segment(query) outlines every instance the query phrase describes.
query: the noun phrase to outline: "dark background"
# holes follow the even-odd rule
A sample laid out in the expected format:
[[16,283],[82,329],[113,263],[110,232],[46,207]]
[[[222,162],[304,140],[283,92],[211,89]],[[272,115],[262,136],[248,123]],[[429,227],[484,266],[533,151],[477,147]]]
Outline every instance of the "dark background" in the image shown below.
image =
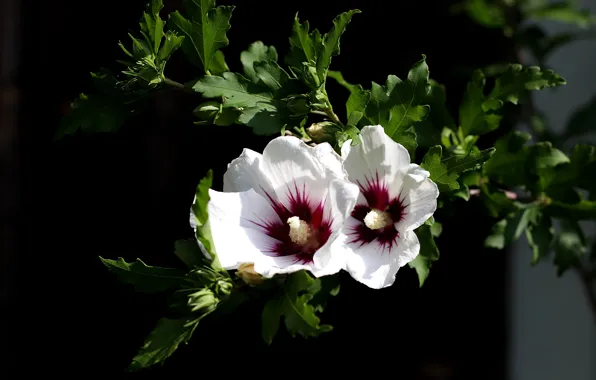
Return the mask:
[[[48,2],[5,0],[4,17],[16,27],[10,34],[17,50],[15,70],[3,70],[0,122],[2,149],[2,275],[3,284],[2,329],[6,339],[3,369],[14,367],[29,371],[42,368],[49,373],[122,373],[165,308],[165,299],[137,294],[114,278],[101,264],[97,256],[133,260],[138,256],[151,265],[179,265],[172,252],[175,239],[192,237],[187,215],[196,184],[209,168],[214,168],[217,188],[227,164],[245,147],[261,150],[269,138],[257,138],[242,126],[206,128],[193,125],[191,111],[200,100],[173,91],[156,95],[148,112],[115,134],[78,135],[55,143],[51,141],[61,117],[76,94],[90,89],[89,72],[103,66],[118,69],[115,59],[121,58],[118,40],[126,41],[129,29],[135,32],[145,1],[104,0],[100,3],[59,0]],[[215,368],[215,363],[228,363],[226,369],[258,374],[298,374],[299,365],[308,375],[323,367],[343,374],[386,373],[402,379],[504,379],[505,375],[506,336],[505,303],[505,254],[481,248],[492,223],[477,201],[458,202],[434,215],[445,225],[438,243],[442,253],[424,287],[419,289],[415,272],[405,267],[392,288],[373,291],[342,274],[342,289],[323,314],[323,322],[333,324],[334,331],[315,339],[290,338],[283,331],[269,348],[260,339],[260,304],[249,305],[231,316],[200,325],[189,346],[184,346],[161,368],[147,372],[192,373],[201,377],[200,368]],[[448,11],[451,1],[311,1],[290,2],[256,0],[219,2],[236,5],[228,35],[231,44],[223,50],[232,71],[240,71],[239,53],[257,40],[276,47],[281,58],[286,53],[294,13],[325,33],[339,12],[360,8],[342,39],[341,56],[333,58],[332,69],[341,71],[349,82],[370,86],[370,80],[383,84],[388,74],[405,77],[410,66],[426,54],[432,77],[447,86],[448,103],[455,116],[469,69],[511,59],[513,52],[499,29],[489,30],[476,25],[464,15],[452,16]],[[186,82],[194,75],[183,59],[173,59],[165,70],[172,79]],[[331,80],[328,89],[333,104],[341,112],[348,93]],[[253,359],[254,367],[234,368],[235,363]],[[165,1],[165,12],[180,7],[177,1]],[[9,62],[7,37],[0,55]]]

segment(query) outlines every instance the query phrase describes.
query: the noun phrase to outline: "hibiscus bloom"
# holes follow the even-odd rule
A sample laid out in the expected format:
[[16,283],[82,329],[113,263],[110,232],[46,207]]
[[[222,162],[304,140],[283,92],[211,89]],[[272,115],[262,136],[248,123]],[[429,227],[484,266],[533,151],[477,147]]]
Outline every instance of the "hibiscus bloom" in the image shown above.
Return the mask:
[[346,245],[346,270],[359,282],[376,289],[387,287],[393,284],[398,269],[416,258],[421,247],[414,230],[425,222],[436,210],[439,191],[437,185],[429,179],[429,172],[415,164],[411,164],[408,151],[385,134],[383,126],[366,126],[361,131],[359,144],[353,147],[348,140],[342,147],[342,158],[350,180],[359,186],[360,194],[356,205],[345,223],[341,241]]
[[262,155],[246,148],[241,155],[230,163],[224,177],[224,192],[209,190],[210,200],[208,204],[209,222],[215,250],[223,267],[227,269],[238,269],[242,264],[253,263],[255,271],[265,277],[307,269],[317,277],[338,272],[343,266],[341,251],[339,256],[331,249],[333,242],[339,235],[344,222],[354,208],[359,192],[358,187],[348,181],[340,158],[327,143],[310,147],[296,137],[277,137],[267,145]]

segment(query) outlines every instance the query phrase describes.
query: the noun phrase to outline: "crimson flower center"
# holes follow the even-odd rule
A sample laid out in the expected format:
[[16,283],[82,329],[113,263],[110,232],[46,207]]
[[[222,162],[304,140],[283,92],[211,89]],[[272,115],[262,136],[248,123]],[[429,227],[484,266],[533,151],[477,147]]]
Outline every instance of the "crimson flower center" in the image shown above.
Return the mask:
[[307,263],[312,262],[314,255],[328,240],[332,232],[332,224],[333,220],[329,212],[325,212],[325,200],[319,200],[311,199],[305,184],[300,188],[295,183],[292,187],[288,186],[287,201],[282,203],[271,194],[264,192],[280,220],[268,220],[254,223],[262,228],[265,234],[275,239],[275,243],[265,252],[280,258],[286,256],[293,257],[296,262]]
[[390,249],[398,244],[399,232],[394,225],[404,219],[407,205],[404,205],[404,200],[399,196],[395,197],[391,197],[387,186],[377,173],[373,178],[366,178],[366,183],[357,182],[366,201],[367,202],[357,204],[350,215],[359,222],[352,229],[350,234],[351,238],[351,243],[359,243],[360,246],[374,242],[384,249]]

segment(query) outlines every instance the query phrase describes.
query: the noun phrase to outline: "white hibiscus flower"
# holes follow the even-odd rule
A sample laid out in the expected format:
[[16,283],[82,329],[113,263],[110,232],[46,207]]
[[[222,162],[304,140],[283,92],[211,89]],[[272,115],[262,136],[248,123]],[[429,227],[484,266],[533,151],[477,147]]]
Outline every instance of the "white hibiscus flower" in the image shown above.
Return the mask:
[[215,250],[223,267],[227,269],[238,269],[241,264],[254,263],[254,270],[265,277],[306,269],[318,277],[338,272],[343,266],[341,249],[337,254],[330,247],[340,233],[343,223],[353,209],[359,193],[358,187],[348,181],[339,156],[333,150],[329,144],[321,144],[314,148],[295,137],[277,137],[267,145],[262,155],[246,148],[240,157],[230,163],[224,177],[224,192],[209,190],[210,200],[208,204],[209,222]]
[[408,151],[385,134],[383,126],[367,126],[362,129],[360,136],[361,143],[351,147],[351,141],[347,141],[342,147],[342,158],[350,181],[360,186],[360,194],[356,205],[345,223],[343,233],[337,244],[344,244],[346,249],[346,270],[359,282],[376,289],[387,287],[393,284],[398,269],[416,258],[421,247],[414,230],[425,222],[436,210],[439,191],[437,185],[429,179],[429,172],[415,164],[411,164]]

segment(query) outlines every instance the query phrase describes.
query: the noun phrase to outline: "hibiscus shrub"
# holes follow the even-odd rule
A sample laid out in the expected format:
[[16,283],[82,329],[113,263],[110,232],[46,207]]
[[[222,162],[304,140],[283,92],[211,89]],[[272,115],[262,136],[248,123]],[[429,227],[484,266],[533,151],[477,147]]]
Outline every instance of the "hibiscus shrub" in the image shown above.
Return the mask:
[[[445,88],[431,78],[424,55],[402,79],[391,74],[383,84],[371,83],[370,87],[348,83],[339,72],[329,70],[332,58],[340,53],[340,37],[359,10],[352,10],[338,15],[325,35],[294,18],[289,54],[281,61],[275,48],[256,41],[240,55],[243,73],[230,72],[221,49],[226,47],[233,6],[216,6],[214,0],[187,1],[184,14],[176,11],[161,19],[162,0],[152,0],[141,19],[140,28],[127,45],[121,43],[125,68],[117,75],[105,70],[92,74],[97,86],[96,93],[79,95],[57,133],[56,139],[79,132],[113,132],[140,110],[150,93],[169,87],[196,94],[202,99],[194,111],[197,125],[247,125],[255,134],[273,137],[262,153],[247,149],[230,163],[223,178],[223,192],[212,190],[212,171],[198,183],[189,218],[197,239],[176,241],[174,253],[187,266],[187,270],[149,266],[140,259],[133,263],[101,258],[102,262],[124,281],[145,292],[172,292],[173,317],[161,318],[130,366],[131,371],[163,362],[183,342],[188,341],[201,320],[212,313],[225,313],[259,295],[267,299],[262,314],[262,337],[271,344],[282,322],[290,334],[311,337],[333,329],[318,319],[328,299],[339,292],[337,274],[343,270],[368,287],[378,289],[391,286],[399,269],[407,265],[415,270],[422,287],[440,253],[433,240],[441,234],[441,221],[433,218],[434,211],[457,199],[482,198],[487,213],[499,219],[485,245],[500,249],[525,234],[534,254],[533,264],[544,258],[553,247],[559,273],[579,264],[587,249],[578,221],[596,218],[596,183],[582,174],[596,169],[596,147],[578,144],[569,156],[546,141],[530,143],[531,135],[515,130],[486,149],[477,147],[483,136],[499,128],[507,103],[515,105],[530,91],[565,85],[565,80],[551,70],[511,63],[491,72],[493,79],[487,86],[484,70],[476,70],[470,79],[457,115],[450,115],[445,105]],[[181,84],[168,78],[164,70],[172,54],[181,54],[196,67],[198,77]],[[325,89],[329,77],[349,91],[344,120],[337,115]],[[553,218],[561,221],[558,231],[554,230]]]

